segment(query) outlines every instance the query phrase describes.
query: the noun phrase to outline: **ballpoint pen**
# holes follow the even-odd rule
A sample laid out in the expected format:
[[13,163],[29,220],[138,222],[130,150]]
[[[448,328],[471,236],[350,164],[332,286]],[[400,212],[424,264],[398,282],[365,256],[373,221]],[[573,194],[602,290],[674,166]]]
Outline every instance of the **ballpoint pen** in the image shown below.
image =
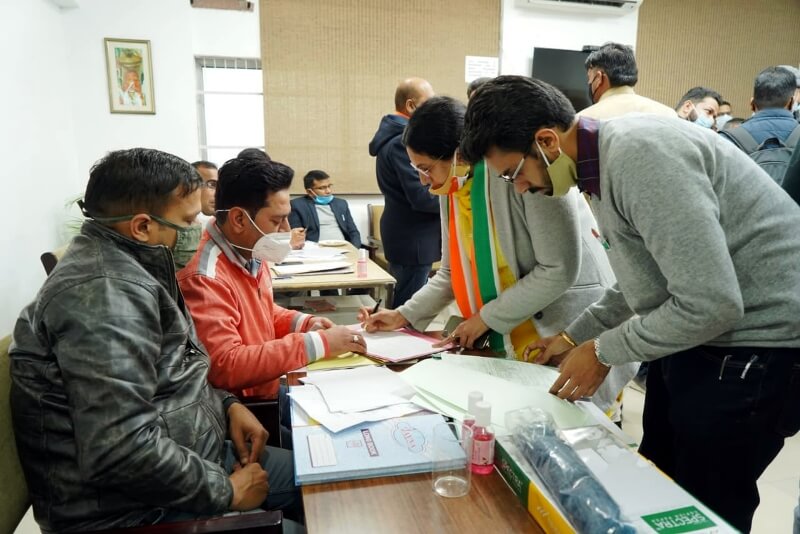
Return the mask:
[[372,311],[371,310],[371,314],[374,314],[378,312],[380,304],[381,304],[382,300],[383,299],[378,299]]

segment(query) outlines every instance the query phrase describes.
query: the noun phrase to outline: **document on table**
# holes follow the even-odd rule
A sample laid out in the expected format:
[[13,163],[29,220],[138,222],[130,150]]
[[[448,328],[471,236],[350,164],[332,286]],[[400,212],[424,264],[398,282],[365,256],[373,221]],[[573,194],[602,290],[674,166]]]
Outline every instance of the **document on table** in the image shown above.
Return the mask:
[[325,358],[308,364],[305,368],[306,371],[318,371],[332,369],[350,368],[364,366],[372,366],[377,365],[377,362],[361,355],[350,352],[337,356],[339,357]]
[[318,388],[313,385],[291,387],[289,394],[293,402],[300,406],[307,416],[318,422],[332,432],[336,433],[360,423],[378,421],[403,416],[420,411],[420,406],[407,402],[372,410],[350,413],[339,412],[335,413],[330,411]]
[[551,367],[509,359],[469,356],[449,353],[445,353],[441,355],[443,361],[469,369],[487,374],[525,386],[531,386],[547,392],[559,376],[558,369]]
[[352,272],[352,265],[346,261],[327,261],[325,262],[318,262],[284,265],[274,265],[271,267],[274,273],[278,276],[287,276],[300,275],[312,273],[317,274],[325,274],[325,272]]
[[300,380],[305,383],[317,386],[330,412],[360,412],[393,405],[408,403],[410,398],[414,393],[411,387],[395,373],[384,367],[372,367],[365,366],[351,369],[333,370],[311,373]]
[[287,264],[311,261],[331,261],[343,259],[345,252],[342,250],[336,250],[329,248],[323,248],[317,247],[313,248],[309,247],[305,247],[302,249],[296,250],[292,250],[281,264]]
[[502,435],[505,429],[505,414],[510,411],[526,407],[538,407],[551,414],[557,426],[561,428],[570,428],[595,424],[593,417],[578,406],[548,393],[546,389],[526,386],[470,369],[442,360],[424,360],[399,374],[403,379],[415,388],[427,399],[438,399],[466,411],[469,391],[482,391],[485,399],[492,405],[492,423]]
[[425,335],[410,329],[406,328],[388,332],[377,332],[369,333],[362,329],[361,325],[355,324],[348,327],[358,333],[365,339],[367,347],[367,355],[389,362],[398,362],[426,356],[447,350],[449,347],[436,348],[432,346],[440,340]]

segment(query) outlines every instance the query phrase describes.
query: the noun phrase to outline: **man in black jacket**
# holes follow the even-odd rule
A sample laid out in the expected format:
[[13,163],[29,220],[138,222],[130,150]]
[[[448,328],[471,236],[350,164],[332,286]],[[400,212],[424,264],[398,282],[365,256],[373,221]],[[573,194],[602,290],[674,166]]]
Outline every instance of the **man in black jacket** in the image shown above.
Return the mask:
[[312,170],[305,175],[303,180],[307,196],[291,199],[291,212],[289,216],[289,222],[292,228],[305,228],[305,240],[316,242],[328,240],[346,240],[357,248],[361,248],[361,241],[360,234],[352,218],[347,202],[333,195],[333,186],[330,176],[322,170]]
[[376,172],[379,187],[385,198],[385,206],[380,224],[383,245],[390,272],[397,281],[394,294],[393,307],[400,306],[425,284],[433,263],[441,259],[441,243],[439,202],[420,181],[418,173],[412,166],[401,139],[406,123],[417,107],[434,95],[431,85],[425,79],[411,78],[399,83],[395,93],[395,112],[384,116],[374,137],[369,146],[369,153],[376,158]]
[[32,499],[35,517],[43,532],[80,532],[158,523],[267,507],[299,514],[299,493],[293,483],[293,465],[290,452],[264,447],[268,432],[232,394],[214,388],[208,383],[209,357],[196,336],[195,328],[178,289],[171,250],[180,247],[200,209],[200,178],[185,160],[156,150],[133,149],[111,152],[92,168],[82,207],[88,219],[39,292],[34,302],[23,310],[15,326],[10,354],[12,416],[19,454]]

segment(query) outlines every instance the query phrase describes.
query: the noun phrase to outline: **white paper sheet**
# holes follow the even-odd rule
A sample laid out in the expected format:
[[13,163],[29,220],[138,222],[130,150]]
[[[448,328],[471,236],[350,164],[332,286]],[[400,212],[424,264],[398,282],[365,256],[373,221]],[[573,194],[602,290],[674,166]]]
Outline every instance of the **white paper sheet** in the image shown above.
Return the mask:
[[538,407],[551,414],[559,428],[570,428],[595,424],[593,417],[576,405],[530,386],[525,386],[446,362],[442,360],[430,359],[418,363],[400,374],[409,384],[442,400],[466,410],[469,391],[483,391],[484,399],[492,405],[492,424],[499,427],[505,427],[505,414],[510,411],[526,407]]
[[360,368],[323,371],[310,374],[300,380],[305,383],[317,386],[330,412],[344,412],[348,413],[361,412],[398,404],[408,403],[414,391],[397,374],[384,367],[358,367]]
[[377,332],[369,333],[362,329],[361,324],[348,325],[354,332],[358,332],[366,342],[368,355],[392,362],[398,362],[429,355],[444,351],[447,348],[434,348],[433,344],[438,340],[416,333],[412,333],[406,329],[388,332]]
[[[290,397],[301,409],[297,413],[304,413],[334,433],[364,422],[379,421],[403,416],[420,411],[420,406],[408,402],[367,411],[348,413],[334,413],[330,411],[318,388],[312,384],[306,386],[292,387],[290,391]],[[292,422],[296,426],[302,425]]]
[[333,271],[343,269],[352,268],[352,265],[346,261],[328,261],[324,262],[315,262],[299,264],[281,265],[275,265],[271,268],[277,276],[289,276],[310,273],[315,273],[324,274],[325,271]]
[[497,358],[479,357],[448,353],[442,353],[442,360],[455,365],[494,376],[524,386],[531,386],[540,390],[548,391],[559,376],[558,370],[554,368],[520,361]]

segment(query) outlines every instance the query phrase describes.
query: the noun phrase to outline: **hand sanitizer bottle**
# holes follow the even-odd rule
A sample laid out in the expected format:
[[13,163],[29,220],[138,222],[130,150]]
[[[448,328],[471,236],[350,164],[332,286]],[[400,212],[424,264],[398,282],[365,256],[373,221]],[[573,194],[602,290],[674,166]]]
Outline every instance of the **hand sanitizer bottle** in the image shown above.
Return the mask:
[[368,274],[368,262],[367,264],[368,255],[367,257],[368,251],[365,249],[359,249],[358,252],[357,266],[356,267],[357,278],[367,278]]
[[468,408],[466,413],[462,422],[462,436],[466,428],[470,428],[474,425],[475,421],[475,404],[478,402],[483,400],[483,396],[482,392],[478,391],[473,391],[468,394]]
[[472,428],[473,432],[473,446],[471,458],[471,469],[474,474],[485,475],[492,473],[494,467],[493,463],[494,459],[495,437],[491,425],[491,405],[487,402],[480,401],[475,404],[475,423]]

